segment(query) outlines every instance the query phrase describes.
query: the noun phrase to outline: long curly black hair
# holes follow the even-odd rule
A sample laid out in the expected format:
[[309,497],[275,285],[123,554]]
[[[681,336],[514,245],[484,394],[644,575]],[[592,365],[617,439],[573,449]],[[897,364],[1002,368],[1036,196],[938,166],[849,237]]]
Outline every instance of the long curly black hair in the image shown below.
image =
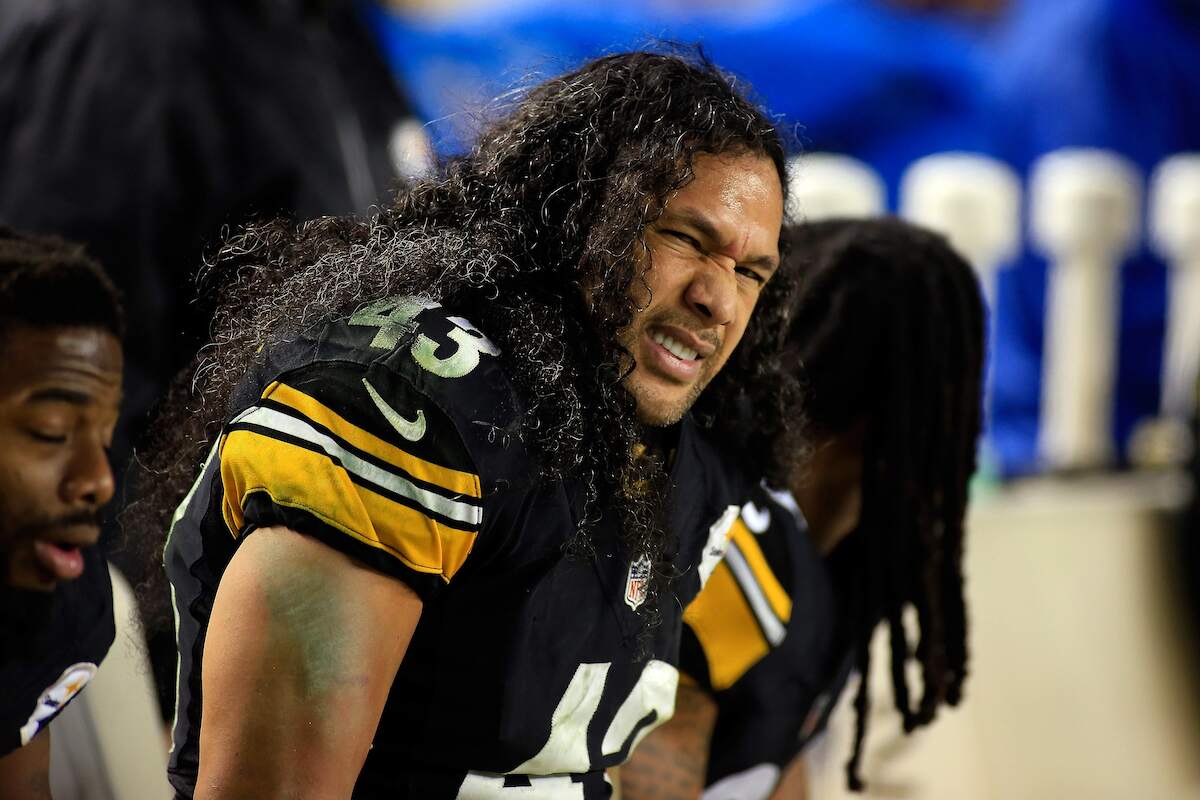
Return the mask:
[[[620,384],[632,361],[617,339],[637,311],[630,290],[652,266],[642,233],[660,215],[671,194],[692,180],[696,154],[757,154],[772,160],[785,187],[783,146],[775,127],[739,90],[735,82],[698,54],[635,52],[604,57],[534,88],[505,116],[486,129],[469,155],[440,165],[435,174],[399,192],[393,203],[367,219],[332,217],[295,224],[282,219],[251,224],[228,238],[208,268],[207,282],[216,285],[217,305],[210,342],[172,389],[141,461],[144,475],[142,498],[124,516],[129,537],[151,542],[157,559],[172,513],[191,483],[208,444],[218,435],[232,390],[267,345],[282,335],[349,314],[374,301],[394,295],[422,294],[468,318],[499,346],[502,360],[524,405],[523,440],[547,478],[571,477],[585,486],[590,509],[572,546],[585,551],[600,513],[618,513],[624,549],[656,558],[655,596],[670,578],[662,509],[667,480],[662,454],[640,447],[634,402]],[[747,332],[744,347],[771,340],[770,322],[781,320],[786,279],[761,294],[759,318]],[[658,602],[646,602],[648,622],[657,618]],[[770,368],[758,362],[743,367],[760,375]],[[781,374],[780,392],[792,384]],[[726,389],[746,382],[725,379]]]

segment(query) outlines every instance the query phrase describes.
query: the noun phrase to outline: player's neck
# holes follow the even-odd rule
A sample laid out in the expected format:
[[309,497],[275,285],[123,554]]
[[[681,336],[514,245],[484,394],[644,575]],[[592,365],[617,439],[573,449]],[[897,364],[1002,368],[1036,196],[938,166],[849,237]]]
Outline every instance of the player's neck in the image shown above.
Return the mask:
[[815,443],[813,455],[793,477],[790,488],[806,520],[808,534],[818,552],[826,556],[857,526],[861,511],[862,495],[862,435],[858,426],[849,433],[823,438]]
[[664,462],[669,464],[678,445],[681,424],[677,424],[662,427],[640,426],[639,437],[639,443],[646,454],[660,456]]

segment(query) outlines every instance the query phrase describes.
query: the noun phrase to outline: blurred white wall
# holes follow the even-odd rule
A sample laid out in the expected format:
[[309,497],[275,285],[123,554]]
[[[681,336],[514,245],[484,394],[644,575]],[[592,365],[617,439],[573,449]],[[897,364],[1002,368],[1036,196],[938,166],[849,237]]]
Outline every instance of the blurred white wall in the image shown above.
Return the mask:
[[1181,506],[1187,488],[1174,476],[1162,473],[1020,483],[974,502],[969,521],[966,570],[972,648],[965,703],[924,730],[904,738],[892,702],[885,635],[876,638],[872,675],[873,705],[863,772],[869,791],[855,796],[845,789],[844,770],[853,734],[852,690],[845,693],[823,741],[809,754],[814,798],[922,798],[928,800],[1187,800],[1200,797],[1200,668],[1190,660],[1171,565],[1170,512]]

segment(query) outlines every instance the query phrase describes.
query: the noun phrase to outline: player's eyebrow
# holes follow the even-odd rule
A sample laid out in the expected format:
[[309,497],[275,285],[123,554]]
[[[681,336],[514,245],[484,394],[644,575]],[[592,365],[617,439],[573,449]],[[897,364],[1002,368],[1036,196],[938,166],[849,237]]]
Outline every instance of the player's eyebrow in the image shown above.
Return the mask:
[[721,239],[714,224],[701,212],[689,207],[684,207],[674,211],[673,216],[696,229],[702,236],[714,242],[719,243]]
[[[705,238],[715,243],[721,243],[721,238],[715,226],[706,215],[696,209],[686,206],[672,212],[672,216],[677,217],[680,221],[689,225],[695,229]],[[778,268],[780,262],[778,257],[763,254],[743,259],[738,261],[739,266],[757,267],[772,273]]]
[[763,270],[772,275],[778,268],[780,264],[780,260],[776,257],[764,255],[745,259],[739,262],[739,266],[746,267],[755,267]]
[[81,406],[89,405],[93,399],[89,394],[76,390],[59,387],[49,387],[36,390],[29,395],[27,402],[32,403],[45,403],[64,402],[72,405]]

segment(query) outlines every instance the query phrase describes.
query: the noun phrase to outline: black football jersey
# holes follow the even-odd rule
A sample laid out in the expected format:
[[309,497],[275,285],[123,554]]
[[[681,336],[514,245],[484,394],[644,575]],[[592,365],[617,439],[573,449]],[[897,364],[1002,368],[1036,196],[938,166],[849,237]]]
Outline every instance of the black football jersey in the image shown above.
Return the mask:
[[680,669],[712,694],[719,708],[709,753],[705,800],[763,800],[769,796],[784,766],[822,725],[831,703],[826,690],[836,613],[833,589],[824,562],[809,539],[803,517],[789,494],[771,493],[760,487],[741,511],[730,538],[725,558],[685,615]]
[[682,611],[716,565],[745,495],[689,421],[682,422],[670,476],[669,523],[677,537],[675,596],[661,602],[663,617],[642,657],[638,658],[649,562],[633,562],[618,549],[615,521],[603,515],[591,557],[565,555],[564,545],[575,532],[584,505],[581,486],[541,479],[521,440],[521,408],[491,342],[471,323],[426,300],[403,297],[374,304],[348,318],[268,348],[263,364],[235,393],[227,423],[171,527],[165,558],[176,601],[181,679],[169,772],[179,796],[192,797],[198,766],[204,632],[222,573],[241,541],[259,527],[286,524],[403,581],[424,600],[423,612],[396,678],[354,793],[355,798],[478,800],[586,800],[611,796],[604,770],[625,760],[638,740],[673,713]]
[[83,548],[84,573],[75,580],[59,582],[46,626],[34,633],[30,641],[10,647],[0,662],[0,757],[30,742],[92,679],[115,638],[111,586],[106,562],[96,547]]

